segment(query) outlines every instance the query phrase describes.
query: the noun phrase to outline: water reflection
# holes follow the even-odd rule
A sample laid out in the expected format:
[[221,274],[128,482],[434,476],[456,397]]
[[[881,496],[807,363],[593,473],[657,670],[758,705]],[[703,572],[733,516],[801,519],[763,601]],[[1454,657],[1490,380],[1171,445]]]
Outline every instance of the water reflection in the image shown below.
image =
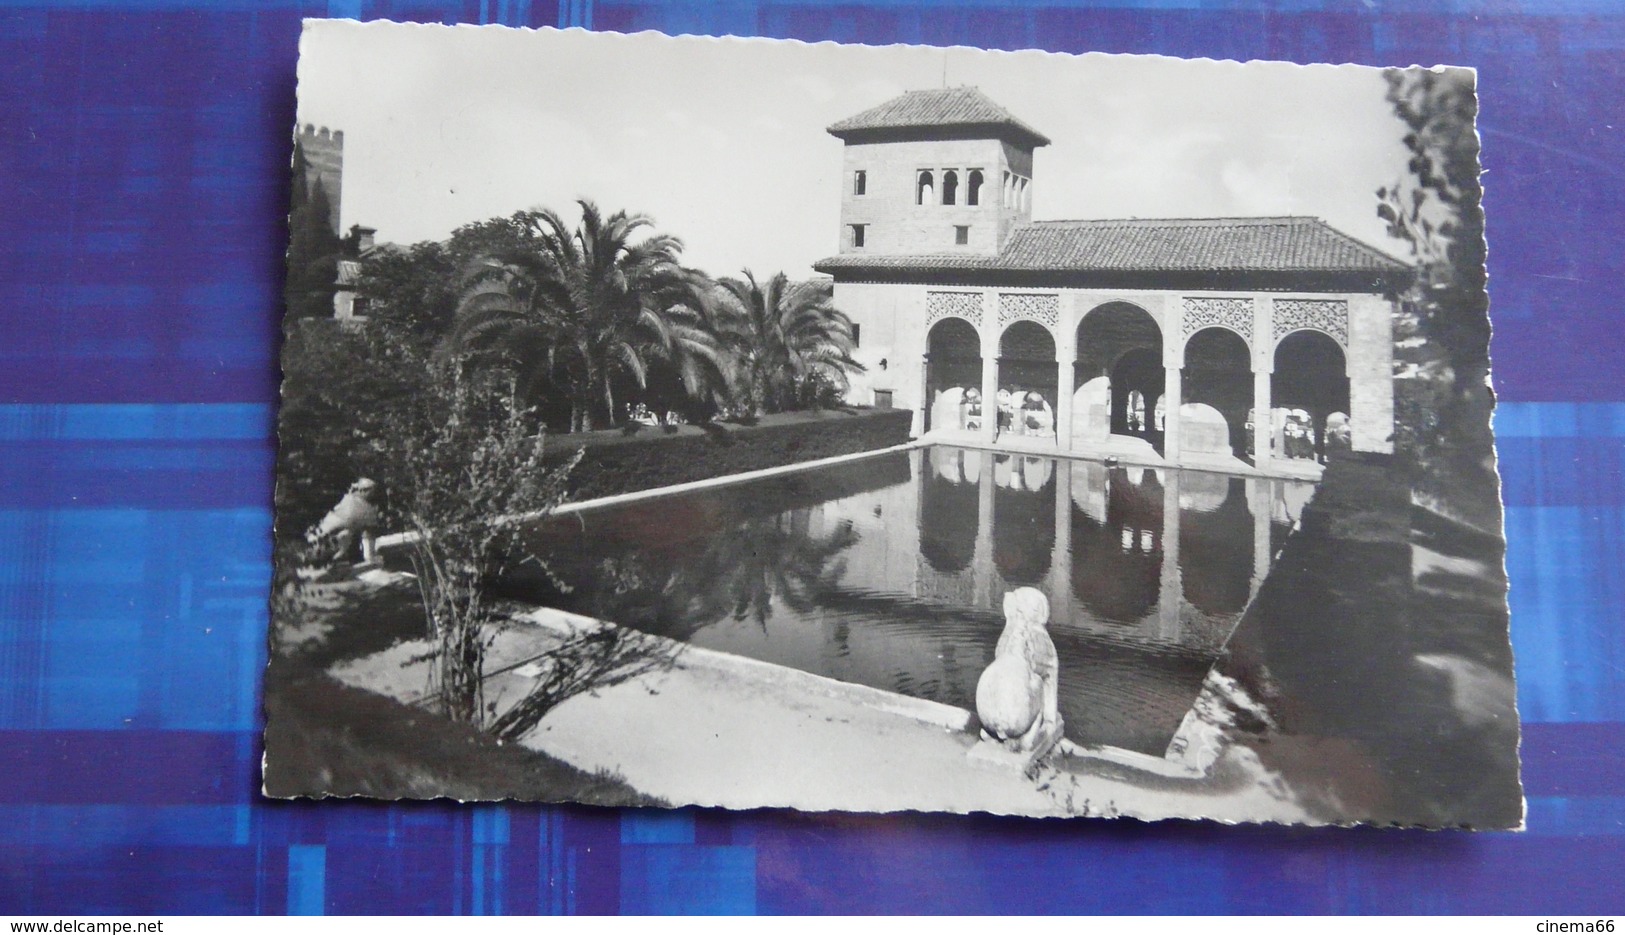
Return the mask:
[[1075,551],[1092,556],[1092,560],[1071,563],[1071,595],[1089,612],[1105,621],[1142,621],[1158,609],[1163,551],[1164,486],[1157,471],[1149,469],[1110,469],[1095,464],[1074,464],[1070,516],[1072,544]]
[[1217,655],[1267,572],[1272,555],[1310,495],[1308,484],[939,447],[885,456],[830,472],[809,472],[582,514],[540,530],[534,544],[571,588],[561,593],[539,577],[517,587],[521,595],[702,645],[962,707],[973,707],[975,681],[989,661],[1003,622],[998,608],[1006,590],[1029,585],[1047,593],[1061,666],[1061,706],[1071,740],[1163,756],[1187,716]]

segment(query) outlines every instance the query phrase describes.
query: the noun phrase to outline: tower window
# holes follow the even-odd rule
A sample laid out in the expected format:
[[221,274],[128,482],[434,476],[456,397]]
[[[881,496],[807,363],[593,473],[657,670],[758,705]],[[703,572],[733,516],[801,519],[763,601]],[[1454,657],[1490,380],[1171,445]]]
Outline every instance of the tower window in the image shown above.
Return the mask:
[[866,195],[866,170],[856,170],[854,174],[853,189],[854,196],[861,196]]
[[955,233],[955,245],[967,245],[969,236],[969,225],[960,225],[954,227]]
[[980,202],[980,195],[983,182],[983,172],[978,169],[973,169],[968,172],[967,181],[966,202],[967,206],[977,206]]
[[925,205],[934,203],[935,190],[933,173],[929,170],[922,170],[917,174],[916,205]]
[[852,337],[854,346],[859,346],[861,343],[861,325],[858,323],[852,323]]
[[855,248],[860,248],[865,246],[866,234],[866,229],[867,225],[863,224],[850,225],[850,238],[851,246]]
[[951,169],[944,171],[942,182],[942,205],[956,205],[958,192],[958,173]]

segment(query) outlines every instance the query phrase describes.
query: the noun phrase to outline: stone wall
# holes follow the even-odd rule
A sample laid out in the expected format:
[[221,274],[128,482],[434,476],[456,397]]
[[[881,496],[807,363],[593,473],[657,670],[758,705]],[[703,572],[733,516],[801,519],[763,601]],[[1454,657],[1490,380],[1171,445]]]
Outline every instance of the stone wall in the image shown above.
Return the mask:
[[[1004,174],[1010,168],[1006,145],[994,139],[846,144],[844,148],[840,253],[878,255],[967,253],[990,256],[998,252],[1011,225],[1031,217],[1028,207],[1002,207],[1001,185]],[[933,203],[917,205],[915,187],[920,169],[933,172]],[[943,174],[948,168],[958,172],[959,182],[956,205],[941,205]],[[984,179],[978,206],[967,206],[968,176],[971,169],[981,169]],[[865,224],[865,246],[853,247],[849,227],[854,224]],[[867,187],[863,195],[854,194],[854,174],[863,170]],[[968,226],[968,244],[955,243],[955,226]]]
[[1348,363],[1350,382],[1353,446],[1356,450],[1383,453],[1393,453],[1394,408],[1392,311],[1390,303],[1380,296],[1364,296],[1350,295]]
[[554,464],[585,448],[584,456],[569,478],[570,500],[580,501],[900,445],[909,439],[910,411],[861,409],[847,411],[795,412],[767,416],[755,425],[724,424],[674,427],[639,426],[636,432],[616,430],[555,436],[547,440],[547,460]]

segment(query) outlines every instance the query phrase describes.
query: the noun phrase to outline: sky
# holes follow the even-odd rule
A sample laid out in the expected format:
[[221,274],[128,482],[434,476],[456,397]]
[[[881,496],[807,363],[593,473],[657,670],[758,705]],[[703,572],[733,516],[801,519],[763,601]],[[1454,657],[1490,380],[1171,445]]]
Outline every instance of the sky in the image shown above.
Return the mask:
[[464,223],[546,206],[574,221],[576,198],[650,215],[660,229],[685,241],[685,262],[716,276],[784,271],[797,279],[811,274],[811,263],[838,250],[842,144],[823,128],[912,89],[971,84],[1054,141],[1036,152],[1032,193],[1033,219],[1311,215],[1399,257],[1409,256],[1375,215],[1375,190],[1405,175],[1404,127],[1390,111],[1380,70],[1353,66],[1188,61],[1157,56],[1085,55],[710,38],[311,20],[301,40],[298,121],[345,131],[342,224],[374,226],[381,242],[437,241]]

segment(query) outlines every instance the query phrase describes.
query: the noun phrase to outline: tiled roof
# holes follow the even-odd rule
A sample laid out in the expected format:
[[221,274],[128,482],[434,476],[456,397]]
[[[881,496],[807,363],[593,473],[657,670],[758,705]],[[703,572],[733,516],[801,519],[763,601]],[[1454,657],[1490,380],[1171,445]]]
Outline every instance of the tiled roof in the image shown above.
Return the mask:
[[342,287],[353,287],[360,281],[361,265],[358,260],[338,260],[336,285]]
[[826,131],[842,138],[861,131],[960,127],[995,128],[1002,129],[1027,145],[1040,146],[1049,144],[1050,140],[997,104],[975,87],[964,86],[952,88],[911,91],[868,110],[830,125]]
[[1316,217],[1265,217],[1259,218],[1148,219],[1027,222],[1013,229],[1001,253],[995,256],[960,254],[887,256],[849,253],[819,261],[814,268],[826,272],[847,269],[922,269],[1069,272],[1321,272],[1394,274],[1409,270],[1409,265],[1338,231]]

